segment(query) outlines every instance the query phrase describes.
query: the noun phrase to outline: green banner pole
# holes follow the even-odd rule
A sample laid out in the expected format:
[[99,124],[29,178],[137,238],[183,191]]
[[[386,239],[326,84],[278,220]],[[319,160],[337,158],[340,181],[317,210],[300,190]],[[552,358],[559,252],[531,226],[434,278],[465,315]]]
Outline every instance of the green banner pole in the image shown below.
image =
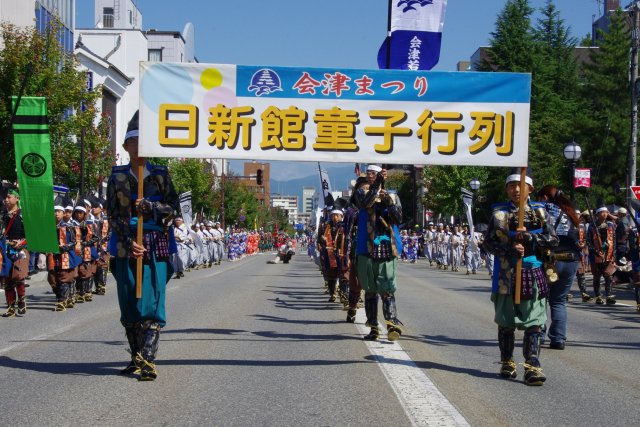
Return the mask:
[[[17,174],[23,222],[27,240],[27,247],[32,252],[45,252],[59,253],[53,205],[53,186],[51,152],[46,101],[45,97],[21,97],[13,124],[14,144]],[[15,111],[17,97],[12,97],[12,106]]]

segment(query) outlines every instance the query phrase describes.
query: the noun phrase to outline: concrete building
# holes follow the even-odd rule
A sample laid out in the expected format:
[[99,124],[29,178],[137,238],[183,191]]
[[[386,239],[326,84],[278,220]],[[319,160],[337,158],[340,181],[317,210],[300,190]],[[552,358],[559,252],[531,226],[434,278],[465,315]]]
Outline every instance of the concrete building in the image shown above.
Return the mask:
[[[242,181],[255,195],[259,203],[263,206],[270,206],[270,163],[246,162],[244,165],[244,173]],[[257,181],[258,170],[262,171],[262,182],[260,185]]]
[[296,224],[298,221],[298,200],[297,196],[275,195],[271,194],[271,206],[284,209],[288,214],[288,222],[291,224]]
[[[43,33],[51,21],[56,17],[60,20],[62,27],[59,36],[59,40],[61,44],[68,53],[73,51],[75,24],[75,10],[76,4],[75,0],[37,0],[33,1],[19,0],[0,0],[0,21],[8,22],[20,27],[27,27],[34,26],[39,32]],[[2,38],[0,36],[0,50],[4,45]]]
[[[103,98],[102,103],[98,106],[102,115],[111,123],[111,140],[118,164],[128,163],[128,156],[122,147],[122,143],[128,122],[139,107],[139,62],[151,60],[167,60],[189,62],[195,61],[194,32],[193,25],[189,23],[185,24],[184,34],[173,31],[142,30],[142,14],[133,0],[94,0],[94,28],[76,29],[76,53],[82,67],[86,69],[93,86],[102,88]],[[222,171],[222,165],[210,161],[212,171]]]
[[309,214],[313,211],[313,199],[316,192],[316,187],[303,187],[302,198],[302,213]]

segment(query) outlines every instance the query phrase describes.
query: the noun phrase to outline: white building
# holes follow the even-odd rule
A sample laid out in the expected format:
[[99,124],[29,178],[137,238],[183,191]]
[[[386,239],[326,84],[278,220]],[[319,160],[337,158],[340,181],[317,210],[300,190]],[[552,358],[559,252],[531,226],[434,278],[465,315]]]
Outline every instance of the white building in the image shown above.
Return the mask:
[[303,187],[302,198],[302,212],[306,214],[310,214],[313,209],[313,201],[316,191],[315,187]]
[[288,221],[290,224],[294,224],[298,222],[298,200],[297,196],[288,196],[271,194],[270,198],[271,206],[284,209],[288,214]]
[[[142,14],[133,0],[94,0],[94,28],[76,30],[76,53],[82,66],[86,69],[93,87],[102,87],[103,97],[99,110],[111,123],[111,131],[112,147],[116,155],[118,165],[129,162],[128,156],[122,145],[128,122],[139,107],[139,65],[141,61],[156,60],[181,62],[191,62],[196,61],[194,53],[194,31],[192,23],[186,24],[183,34],[173,31],[142,30]],[[213,170],[222,168],[212,165]]]

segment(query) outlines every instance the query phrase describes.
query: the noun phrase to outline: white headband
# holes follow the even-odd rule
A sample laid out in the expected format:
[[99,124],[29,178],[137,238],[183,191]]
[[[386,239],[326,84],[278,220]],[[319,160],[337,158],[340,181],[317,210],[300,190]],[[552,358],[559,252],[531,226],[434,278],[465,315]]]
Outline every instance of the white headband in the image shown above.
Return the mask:
[[367,171],[380,172],[382,171],[382,169],[381,167],[374,164],[371,164],[367,166]]
[[77,211],[81,211],[85,213],[86,213],[86,208],[85,208],[81,206],[76,206],[74,209],[74,211],[79,210]]
[[139,130],[135,129],[135,130],[128,131],[125,136],[124,142],[125,141],[130,138],[137,138],[139,135]]
[[[520,182],[520,174],[513,174],[508,176],[505,182],[505,185],[511,182]],[[531,177],[527,176],[525,176],[525,182],[530,185],[533,186],[533,181]]]
[[608,213],[608,208],[604,206],[602,207],[601,207],[597,209],[596,210],[596,214],[601,213],[599,212],[607,211]]
[[339,209],[335,209],[331,211],[330,214],[335,214],[344,215],[343,211]]
[[54,210],[58,210],[63,211],[65,210],[64,207],[59,205],[55,205],[54,208]]

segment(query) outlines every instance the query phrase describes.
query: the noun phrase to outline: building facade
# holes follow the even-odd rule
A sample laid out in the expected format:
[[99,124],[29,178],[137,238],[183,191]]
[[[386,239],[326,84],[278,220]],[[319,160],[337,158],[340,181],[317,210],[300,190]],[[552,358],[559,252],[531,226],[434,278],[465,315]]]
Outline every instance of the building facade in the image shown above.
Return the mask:
[[[259,204],[263,206],[269,206],[271,205],[269,192],[270,194],[270,163],[246,162],[244,165],[244,173],[242,181],[250,191],[254,193]],[[261,171],[261,183],[258,183],[258,171]]]
[[[34,26],[40,33],[44,33],[49,24],[56,18],[60,21],[61,27],[58,39],[66,52],[73,52],[75,25],[75,14],[76,0],[37,0],[33,1],[19,0],[0,0],[0,21],[8,22],[20,27],[27,27]],[[0,38],[0,49],[4,46],[1,36]]]
[[316,192],[316,187],[303,187],[302,196],[302,213],[309,214],[313,211],[313,202],[314,196]]
[[[112,149],[116,156],[116,164],[125,164],[129,161],[128,156],[122,145],[128,122],[139,107],[139,65],[141,61],[160,60],[191,62],[195,61],[194,30],[192,24],[186,23],[184,35],[175,31],[142,30],[143,15],[133,0],[94,0],[94,28],[76,29],[76,53],[82,67],[86,69],[94,87],[101,86],[103,98],[99,108],[100,112],[110,125]],[[221,171],[222,166],[209,161],[212,171]],[[157,55],[158,50],[162,55]]]
[[288,221],[290,224],[294,224],[298,223],[298,200],[297,196],[277,195],[271,194],[271,207],[280,208],[287,211],[288,217]]

